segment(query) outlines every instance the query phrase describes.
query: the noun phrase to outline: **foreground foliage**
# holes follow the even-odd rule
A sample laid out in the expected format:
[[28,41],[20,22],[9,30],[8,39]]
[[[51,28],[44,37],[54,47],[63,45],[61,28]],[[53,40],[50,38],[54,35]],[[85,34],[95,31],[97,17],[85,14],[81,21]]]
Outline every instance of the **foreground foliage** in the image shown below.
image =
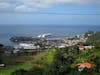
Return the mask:
[[[72,46],[61,49],[49,49],[45,52],[37,53],[36,55],[26,58],[28,59],[24,58],[20,59],[21,60],[22,64],[18,66],[15,66],[16,69],[13,67],[8,68],[4,71],[7,72],[6,74],[2,73],[4,74],[1,75],[96,75],[100,75],[100,42],[99,44],[100,38],[99,40],[100,36],[100,32],[96,32],[98,33],[91,33],[92,35],[88,37],[88,38],[87,43],[84,43],[87,44],[88,43],[90,46],[91,44],[95,46],[93,49],[85,49],[84,51],[80,51],[77,46],[77,45]],[[93,65],[92,68],[88,69],[89,68],[85,68],[83,71],[79,72],[78,69],[77,65],[78,63],[82,63],[83,62],[88,62],[92,64]],[[3,71],[5,70],[1,70],[0,68],[0,71],[4,72]],[[9,71],[12,70],[13,69],[15,69],[13,71]],[[15,62],[14,58],[12,61],[14,60]],[[15,59],[18,60],[19,60],[19,59]],[[22,65],[23,63],[23,67]],[[7,73],[8,73],[10,73],[8,74]]]

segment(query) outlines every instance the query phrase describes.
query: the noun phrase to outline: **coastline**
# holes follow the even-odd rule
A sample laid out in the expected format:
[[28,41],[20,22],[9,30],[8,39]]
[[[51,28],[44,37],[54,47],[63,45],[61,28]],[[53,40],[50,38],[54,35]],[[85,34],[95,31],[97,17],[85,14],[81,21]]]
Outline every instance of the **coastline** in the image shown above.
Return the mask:
[[43,25],[39,26],[41,25],[34,26],[30,25],[29,26],[25,25],[17,25],[19,26],[15,25],[1,25],[0,28],[0,43],[2,43],[6,45],[11,45],[12,43],[8,40],[13,36],[22,36],[20,35],[25,36],[27,36],[36,37],[41,34],[47,33],[51,33],[55,36],[52,37],[61,37],[74,36],[80,34],[82,34],[88,31],[100,31],[100,26],[98,25],[90,25],[82,26],[84,25],[80,26],[76,25],[75,26],[73,25],[69,26],[61,25],[56,25],[58,26],[54,25],[56,26],[50,25],[52,26],[48,25],[50,26],[46,25],[48,26]]

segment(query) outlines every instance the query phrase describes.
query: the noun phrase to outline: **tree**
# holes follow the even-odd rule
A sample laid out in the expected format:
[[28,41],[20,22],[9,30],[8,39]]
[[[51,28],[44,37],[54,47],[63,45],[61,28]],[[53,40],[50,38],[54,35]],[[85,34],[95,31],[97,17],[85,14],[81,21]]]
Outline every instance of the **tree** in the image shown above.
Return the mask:
[[0,44],[0,62],[2,65],[2,61],[3,62],[1,57],[4,52],[3,49],[4,45],[2,44]]
[[11,75],[30,75],[27,73],[29,72],[23,69],[19,69],[21,70],[16,70],[14,73],[13,71]]

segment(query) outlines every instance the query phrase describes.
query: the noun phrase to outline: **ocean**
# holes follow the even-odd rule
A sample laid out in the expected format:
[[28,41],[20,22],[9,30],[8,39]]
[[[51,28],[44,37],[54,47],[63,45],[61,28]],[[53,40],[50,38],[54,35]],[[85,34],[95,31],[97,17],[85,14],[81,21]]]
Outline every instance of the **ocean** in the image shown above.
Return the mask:
[[30,25],[11,25],[13,26],[9,25],[1,25],[0,28],[0,43],[6,45],[13,45],[13,44],[9,39],[13,36],[27,36],[36,37],[41,34],[47,33],[51,33],[53,36],[54,37],[65,37],[74,36],[80,34],[82,34],[88,31],[100,31],[100,26],[98,25],[99,26],[84,25],[80,26],[82,25],[78,26],[71,26],[73,25],[69,26],[65,25],[66,26],[60,26],[62,25],[58,26],[54,25],[53,27],[53,25],[51,26],[49,25],[45,26],[41,26],[37,25],[37,26],[32,25],[34,26]]

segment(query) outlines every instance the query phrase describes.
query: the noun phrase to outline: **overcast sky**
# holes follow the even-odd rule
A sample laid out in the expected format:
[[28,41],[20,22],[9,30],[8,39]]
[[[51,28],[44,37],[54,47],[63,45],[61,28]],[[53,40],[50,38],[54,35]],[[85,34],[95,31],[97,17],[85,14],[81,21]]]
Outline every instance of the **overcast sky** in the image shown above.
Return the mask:
[[100,0],[0,0],[0,25],[100,25]]

